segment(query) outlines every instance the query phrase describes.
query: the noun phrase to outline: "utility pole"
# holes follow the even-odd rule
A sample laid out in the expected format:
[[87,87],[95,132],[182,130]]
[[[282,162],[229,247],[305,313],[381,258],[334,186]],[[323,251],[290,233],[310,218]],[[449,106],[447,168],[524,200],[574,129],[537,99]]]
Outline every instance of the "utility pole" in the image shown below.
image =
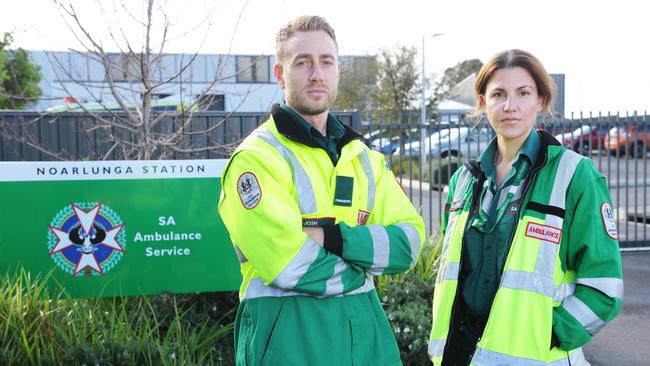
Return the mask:
[[[426,70],[425,63],[426,59],[425,46],[425,40],[428,36],[422,36],[422,58],[421,73],[422,71],[421,80],[421,90],[420,133],[420,172],[424,171],[423,170],[423,160],[427,154],[425,140],[427,139],[425,126],[426,120],[426,91],[427,87],[426,78]],[[432,38],[444,35],[446,33],[437,33],[430,36]]]

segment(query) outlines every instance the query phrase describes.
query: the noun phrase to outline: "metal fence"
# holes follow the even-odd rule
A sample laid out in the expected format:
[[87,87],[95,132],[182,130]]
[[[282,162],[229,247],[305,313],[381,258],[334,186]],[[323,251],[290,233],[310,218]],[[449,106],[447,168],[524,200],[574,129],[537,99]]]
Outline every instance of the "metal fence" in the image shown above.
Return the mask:
[[[60,158],[67,160],[118,160],[124,157],[118,150],[111,150],[116,136],[125,141],[135,142],[136,135],[111,126],[109,122],[124,118],[124,114],[117,112],[109,112],[93,115],[82,112],[46,113],[15,111],[0,111],[0,161],[41,161],[55,159],[49,152],[56,152]],[[194,112],[181,133],[183,135],[179,145],[194,152],[174,152],[168,156],[173,159],[205,159],[228,158],[237,144],[258,126],[269,118],[267,113]],[[179,123],[185,125],[186,115],[177,115],[171,114],[155,126],[151,132],[161,134],[179,130]],[[359,115],[355,112],[337,112],[336,114],[342,122],[356,129],[360,128]],[[217,147],[214,149],[201,151],[201,147]],[[107,122],[101,124],[95,123],[99,118]],[[159,159],[160,153],[153,155],[152,159]],[[208,133],[195,133],[209,129]]]
[[[477,158],[495,134],[486,121],[481,121],[476,126],[462,115],[452,115],[438,116],[437,122],[424,125],[418,124],[418,114],[400,116],[402,124],[383,124],[391,118],[378,119],[373,123],[363,127],[362,132],[368,145],[384,154],[413,203],[420,209],[429,233],[439,230],[440,219],[447,193],[447,181],[461,163],[470,158]],[[568,148],[574,150],[591,159],[598,170],[604,175],[609,187],[618,227],[621,247],[634,248],[650,247],[650,200],[648,196],[650,153],[650,118],[646,115],[604,115],[600,114],[563,119],[542,119],[537,122],[537,127],[546,130],[555,136]]]
[[[371,123],[362,125],[357,112],[337,112],[337,117],[362,133],[366,143],[374,149],[383,153],[414,204],[422,212],[429,234],[439,230],[440,217],[446,196],[446,183],[457,167],[469,158],[477,158],[495,134],[484,120],[476,126],[459,114],[436,115],[436,122],[423,125],[419,124],[419,113],[376,117]],[[650,200],[648,196],[649,177],[650,125],[648,115],[591,115],[565,119],[546,119],[538,121],[537,126],[557,136],[565,146],[589,157],[608,182],[617,221],[621,246],[627,248],[650,247]],[[81,113],[43,114],[11,111],[0,113],[0,161],[40,161],[52,158],[28,142],[7,138],[6,132],[10,130],[31,138],[52,151],[66,151],[72,160],[95,160],[105,155],[111,144],[99,133],[82,128],[91,116]],[[216,124],[221,124],[207,135],[190,135],[186,142],[191,146],[208,146],[229,145],[234,146],[269,117],[267,113],[238,113],[202,112],[194,114],[191,127],[200,130]],[[174,153],[173,159],[202,159],[227,158],[231,150],[226,149],[219,151],[206,151],[198,153]],[[109,153],[106,158],[114,160],[117,156]]]

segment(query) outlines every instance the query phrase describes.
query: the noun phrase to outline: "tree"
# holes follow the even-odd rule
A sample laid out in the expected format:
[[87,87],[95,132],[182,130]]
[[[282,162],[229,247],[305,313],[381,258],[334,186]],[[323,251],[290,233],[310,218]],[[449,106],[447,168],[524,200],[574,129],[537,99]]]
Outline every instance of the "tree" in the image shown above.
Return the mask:
[[339,83],[338,93],[336,101],[332,109],[337,110],[345,110],[354,109],[358,111],[363,119],[372,108],[372,101],[369,96],[374,93],[377,87],[377,60],[375,56],[356,56],[345,60],[341,65],[341,75]]
[[11,33],[6,32],[2,41],[0,41],[0,109],[23,109],[31,102],[37,100],[41,93],[41,89],[37,86],[41,79],[40,68],[30,62],[28,52],[21,48],[13,50],[10,47],[13,40]]
[[380,51],[378,66],[378,85],[377,89],[371,96],[376,110],[379,111],[401,114],[411,109],[418,98],[420,94],[419,73],[416,61],[417,49],[414,47],[408,47],[402,46],[394,50],[384,49]]
[[[75,55],[86,59],[83,64],[94,70],[104,70],[104,80],[90,80],[66,59],[61,59],[60,54],[53,52],[48,53],[62,91],[74,104],[73,109],[87,113],[76,128],[80,136],[102,136],[98,144],[109,148],[91,146],[95,159],[166,159],[176,154],[187,155],[211,151],[221,153],[232,150],[237,141],[224,145],[206,137],[223,124],[226,118],[209,126],[195,122],[194,113],[213,102],[215,88],[224,80],[235,76],[224,71],[227,57],[215,58],[210,81],[199,88],[194,83],[194,64],[213,24],[218,2],[210,2],[212,8],[201,14],[193,15],[195,21],[189,28],[178,30],[174,27],[177,17],[170,8],[171,3],[152,0],[129,1],[125,0],[99,1],[90,6],[83,0],[52,0],[69,29],[78,41],[79,46],[68,48]],[[28,145],[53,159],[71,159],[65,152],[48,150],[33,136],[28,135],[29,128],[13,128],[0,122],[0,133],[12,140]],[[167,46],[172,42],[190,38],[202,40],[194,53],[167,55]],[[159,100],[171,95],[180,98],[175,105],[161,108]],[[244,72],[255,68],[259,61],[253,57],[248,65],[237,65],[237,72]],[[234,26],[235,31],[248,1],[244,1]],[[88,100],[78,100],[79,89]],[[102,23],[102,27],[96,27],[97,22]],[[241,94],[246,95],[247,91],[242,89]]]
[[440,81],[435,86],[433,96],[429,102],[430,106],[435,106],[442,100],[456,97],[453,88],[459,83],[473,73],[477,73],[484,64],[478,59],[471,59],[469,60],[465,60],[458,63],[454,66],[446,69]]

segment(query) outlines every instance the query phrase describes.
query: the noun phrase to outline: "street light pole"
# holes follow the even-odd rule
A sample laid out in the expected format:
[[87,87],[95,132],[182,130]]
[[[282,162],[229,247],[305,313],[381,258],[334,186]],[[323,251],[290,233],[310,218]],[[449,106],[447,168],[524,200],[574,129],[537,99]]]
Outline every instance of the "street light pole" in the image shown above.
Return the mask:
[[[425,126],[426,120],[426,90],[427,88],[425,66],[425,42],[426,36],[422,36],[422,58],[421,73],[422,71],[421,80],[421,90],[420,133],[420,172],[422,172],[423,165],[423,161],[426,155],[425,142],[426,137],[427,139]],[[444,33],[438,33],[431,35],[431,39],[432,38],[446,34]]]

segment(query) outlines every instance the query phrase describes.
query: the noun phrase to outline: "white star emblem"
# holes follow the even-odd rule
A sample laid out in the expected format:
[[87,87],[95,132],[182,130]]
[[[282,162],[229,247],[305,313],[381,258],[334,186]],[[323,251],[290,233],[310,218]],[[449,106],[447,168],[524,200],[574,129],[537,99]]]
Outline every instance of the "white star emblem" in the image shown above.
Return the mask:
[[[75,276],[84,269],[89,268],[103,275],[104,274],[99,264],[95,255],[95,249],[91,249],[93,245],[90,241],[91,234],[95,224],[95,220],[103,204],[99,203],[87,211],[86,211],[74,204],[70,204],[81,227],[82,232],[82,237],[84,241],[81,252],[81,256],[75,268],[73,276]],[[57,238],[57,242],[53,247],[50,253],[52,255],[65,249],[75,244],[70,238],[70,233],[51,226],[49,228]],[[117,240],[117,236],[123,228],[124,223],[105,232],[105,239],[100,243],[94,245],[103,245],[110,248],[125,253],[124,249]]]

